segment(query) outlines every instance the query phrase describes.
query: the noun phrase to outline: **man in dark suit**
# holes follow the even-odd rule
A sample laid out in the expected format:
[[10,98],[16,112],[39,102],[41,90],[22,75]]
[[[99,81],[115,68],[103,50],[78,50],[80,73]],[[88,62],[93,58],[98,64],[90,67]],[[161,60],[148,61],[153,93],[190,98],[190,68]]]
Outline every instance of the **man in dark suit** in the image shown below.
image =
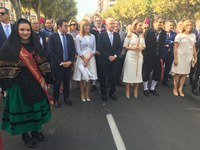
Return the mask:
[[[90,30],[90,33],[94,35],[96,40],[96,47],[98,48],[98,36],[101,32],[105,31],[105,28],[102,27],[102,18],[100,17],[96,17],[94,21],[95,22],[95,26]],[[97,69],[97,74],[99,79],[100,78],[99,63],[98,58],[99,60],[99,56],[100,54],[98,49],[96,51],[95,57]],[[91,91],[95,91],[96,87],[96,82],[94,81],[92,81],[92,84]]]
[[199,84],[200,68],[200,51],[199,53],[200,47],[200,19],[199,17],[196,21],[196,27],[193,31],[193,32],[196,36],[196,43],[195,47],[196,45],[197,55],[197,62],[195,66],[191,68],[191,71],[189,76],[190,78],[190,82],[192,85],[192,93],[197,96],[199,96],[199,90],[198,92]]
[[73,61],[74,63],[75,52],[75,48],[73,39],[71,35],[67,34],[68,24],[67,20],[63,19],[61,19],[57,21],[58,32],[52,34],[49,38],[48,44],[50,60],[51,60],[51,66],[54,77],[55,78],[53,90],[53,95],[55,103],[56,104],[54,104],[56,108],[60,108],[61,106],[59,102],[59,98],[60,94],[59,92],[61,84],[62,81],[63,83],[63,89],[64,103],[65,101],[67,105],[72,105],[72,103],[69,98],[69,84],[72,66]]
[[107,100],[106,91],[106,82],[108,75],[109,72],[110,76],[111,83],[109,96],[114,100],[117,100],[117,98],[115,94],[115,90],[117,77],[118,67],[118,58],[121,52],[121,42],[120,38],[119,33],[114,32],[114,23],[115,23],[113,18],[109,18],[107,19],[106,20],[106,25],[107,31],[105,31],[99,34],[98,41],[98,49],[100,53],[99,61],[100,69],[100,80],[101,88],[102,100],[105,101]]
[[164,70],[164,74],[162,82],[162,84],[168,87],[170,87],[170,84],[168,82],[169,76],[169,72],[170,72],[173,61],[173,53],[174,41],[176,34],[174,31],[173,33],[174,25],[173,21],[169,20],[171,21],[166,21],[165,25],[166,37],[165,45],[163,49],[162,50],[162,54],[163,62],[165,67]]
[[[0,48],[1,48],[10,35],[12,30],[12,26],[14,26],[10,23],[9,19],[10,17],[9,15],[9,11],[8,9],[4,7],[0,7]],[[3,91],[1,90],[4,90],[5,89],[1,89],[1,86],[0,88],[0,92],[2,92],[3,95]],[[4,81],[0,81],[1,82],[7,82],[5,79]],[[0,97],[1,99],[1,95]]]
[[49,36],[54,33],[53,24],[53,20],[51,19],[46,19],[45,22],[45,27],[42,29],[40,31],[45,34],[46,39],[45,42],[45,52],[47,56],[49,55],[48,44]]
[[0,38],[1,36],[0,41],[0,48],[2,47],[5,41],[6,41],[10,34],[12,29],[12,25],[9,20],[10,16],[9,15],[9,11],[8,9],[4,7],[0,7],[0,22],[1,20],[0,25]]
[[143,68],[142,72],[143,80],[144,91],[144,95],[148,97],[149,96],[148,83],[149,78],[152,71],[153,71],[152,77],[152,81],[150,89],[150,93],[151,93],[156,96],[159,96],[155,89],[157,82],[160,81],[161,77],[161,73],[162,69],[161,59],[162,57],[161,52],[165,44],[166,36],[166,31],[162,29],[164,20],[161,16],[155,16],[153,23],[153,28],[150,29],[145,32],[145,41],[146,47],[143,53],[144,58],[143,59]]
[[30,23],[31,21],[31,26],[33,30],[35,35],[40,43],[46,52],[45,47],[46,41],[46,37],[44,33],[39,30],[39,21],[35,19],[31,19]]

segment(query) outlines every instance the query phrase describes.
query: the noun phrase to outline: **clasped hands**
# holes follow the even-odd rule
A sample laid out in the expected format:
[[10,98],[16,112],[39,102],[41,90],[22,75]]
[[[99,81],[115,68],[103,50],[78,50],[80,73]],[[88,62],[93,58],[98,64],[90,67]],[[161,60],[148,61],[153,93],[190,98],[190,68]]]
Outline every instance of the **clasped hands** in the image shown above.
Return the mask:
[[133,47],[135,51],[136,50],[140,51],[144,50],[145,47],[143,46],[135,46]]
[[72,62],[70,61],[65,61],[67,62],[63,62],[59,65],[65,67],[66,68],[71,66],[72,64]]
[[109,56],[109,58],[108,58],[110,62],[111,62],[115,61],[116,57],[114,56]]

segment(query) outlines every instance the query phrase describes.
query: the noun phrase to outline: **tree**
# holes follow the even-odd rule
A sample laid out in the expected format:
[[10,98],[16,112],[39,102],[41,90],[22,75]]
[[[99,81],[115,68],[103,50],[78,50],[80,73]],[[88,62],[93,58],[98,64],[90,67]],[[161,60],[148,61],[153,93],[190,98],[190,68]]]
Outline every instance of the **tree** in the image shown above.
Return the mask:
[[16,17],[17,20],[21,18],[21,14],[20,5],[20,0],[12,0],[10,1],[15,11]]
[[167,19],[174,19],[175,21],[185,19],[195,19],[195,17],[198,13],[198,11],[200,8],[200,4],[199,0],[161,0],[163,1],[157,0],[152,0],[152,4],[155,13],[159,13],[163,14],[163,16]]
[[148,5],[148,1],[146,0],[129,0],[123,1],[125,0],[119,0],[115,5],[106,11],[102,13],[102,16],[103,18],[112,17],[123,22],[124,23],[128,23],[132,22],[134,18],[145,18],[147,16],[148,10],[147,12]]
[[76,8],[77,2],[76,4],[75,0],[21,0],[21,2],[22,6],[26,8],[31,9],[31,8],[36,12],[38,20],[40,17],[40,13],[42,13],[44,14],[46,18],[51,18],[55,19],[60,18],[68,18],[66,19],[74,18],[77,14],[77,6]]
[[194,20],[195,18],[200,17],[200,12],[199,14],[200,6],[200,0],[150,0],[118,0],[118,2],[112,7],[107,10],[101,14],[103,18],[112,17],[121,21],[125,23],[129,22],[135,18],[145,18],[147,17],[151,19],[157,14],[162,14],[165,19],[168,19],[176,21],[184,19],[190,19]]

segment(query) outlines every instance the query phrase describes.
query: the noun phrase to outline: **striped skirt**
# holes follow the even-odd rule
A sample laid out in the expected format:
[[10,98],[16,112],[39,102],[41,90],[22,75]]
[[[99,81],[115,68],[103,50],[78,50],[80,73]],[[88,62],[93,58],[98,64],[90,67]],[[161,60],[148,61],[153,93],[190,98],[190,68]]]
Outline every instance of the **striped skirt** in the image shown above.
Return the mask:
[[24,133],[30,131],[40,131],[42,128],[42,124],[46,123],[50,120],[51,116],[50,106],[47,100],[45,99],[41,100],[40,102],[36,103],[33,105],[29,105],[25,103],[21,93],[21,89],[19,85],[15,84],[14,84],[9,88],[7,90],[7,94],[4,100],[4,112],[3,112],[1,128],[5,130],[9,133],[13,135],[16,135]]

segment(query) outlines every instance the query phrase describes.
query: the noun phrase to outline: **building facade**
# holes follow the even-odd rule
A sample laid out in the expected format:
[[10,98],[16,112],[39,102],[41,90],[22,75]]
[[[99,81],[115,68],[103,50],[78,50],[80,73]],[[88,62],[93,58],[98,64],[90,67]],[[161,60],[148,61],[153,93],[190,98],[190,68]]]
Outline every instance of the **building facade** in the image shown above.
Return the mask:
[[100,13],[101,13],[114,5],[116,5],[114,4],[118,1],[116,0],[98,0],[98,4],[96,5],[98,5],[98,9],[97,12]]

